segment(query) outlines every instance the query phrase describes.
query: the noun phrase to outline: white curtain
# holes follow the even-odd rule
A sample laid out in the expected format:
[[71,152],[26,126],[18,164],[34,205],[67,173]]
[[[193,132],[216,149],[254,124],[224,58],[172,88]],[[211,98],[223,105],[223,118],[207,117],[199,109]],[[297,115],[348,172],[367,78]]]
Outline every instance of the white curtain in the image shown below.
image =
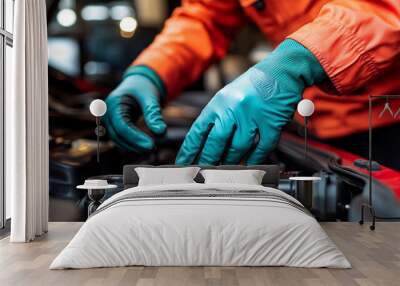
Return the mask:
[[48,78],[46,5],[45,0],[16,0],[15,4],[14,33],[14,46],[13,50],[14,62],[12,89],[11,97],[6,98],[6,187],[11,189],[11,234],[10,241],[15,242],[28,242],[47,231],[48,225]]

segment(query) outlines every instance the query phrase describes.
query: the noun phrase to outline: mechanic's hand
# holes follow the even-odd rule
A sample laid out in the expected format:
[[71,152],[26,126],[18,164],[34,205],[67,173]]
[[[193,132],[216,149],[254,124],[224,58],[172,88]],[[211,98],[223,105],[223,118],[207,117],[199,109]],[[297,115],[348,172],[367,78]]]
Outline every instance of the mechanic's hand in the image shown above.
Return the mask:
[[[198,157],[198,164],[202,165],[229,164],[237,164],[245,157],[247,157],[246,164],[259,164],[263,162],[270,151],[274,149],[279,139],[282,128],[291,120],[305,87],[325,78],[325,73],[317,60],[308,50],[298,43],[292,40],[285,40],[279,47],[264,60],[251,68],[238,78],[218,92],[203,110],[190,129],[177,156],[176,164],[192,164]],[[258,136],[258,142],[255,141]]]
[[110,138],[121,148],[131,151],[151,151],[155,146],[152,138],[135,127],[134,123],[139,116],[139,112],[142,111],[145,122],[149,129],[156,134],[163,134],[166,130],[166,125],[162,117],[159,102],[159,92],[157,88],[150,79],[143,75],[135,74],[126,77],[115,90],[113,90],[106,100],[107,108],[107,112],[103,120]]

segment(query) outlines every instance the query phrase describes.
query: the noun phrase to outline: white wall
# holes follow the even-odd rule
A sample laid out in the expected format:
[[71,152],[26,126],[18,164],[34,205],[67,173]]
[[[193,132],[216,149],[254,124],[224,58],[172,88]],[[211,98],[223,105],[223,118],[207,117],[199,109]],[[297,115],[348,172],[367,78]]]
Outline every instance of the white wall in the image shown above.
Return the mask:
[[[5,86],[5,107],[7,110],[7,98],[12,95],[11,94],[11,89],[12,83],[11,85],[12,66],[13,62],[12,58],[12,48],[8,46],[6,46],[6,55],[5,57],[6,61]],[[6,211],[6,219],[9,219],[11,216],[11,197],[10,188],[5,187],[5,193],[6,205],[5,203]],[[7,178],[5,178],[6,182],[5,186],[6,184],[7,186]],[[5,129],[7,129],[7,121],[6,124]]]

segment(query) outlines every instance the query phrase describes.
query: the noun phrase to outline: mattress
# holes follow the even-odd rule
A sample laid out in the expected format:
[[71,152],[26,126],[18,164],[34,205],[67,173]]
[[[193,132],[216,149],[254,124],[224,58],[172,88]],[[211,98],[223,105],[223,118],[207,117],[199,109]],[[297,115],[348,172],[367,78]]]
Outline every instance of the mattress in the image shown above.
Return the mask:
[[109,267],[140,265],[149,266],[276,266],[350,268],[350,264],[343,254],[330,239],[312,215],[294,198],[276,189],[262,186],[233,184],[194,184],[184,184],[134,187],[123,191],[106,200],[84,224],[72,240],[50,265],[50,269]]

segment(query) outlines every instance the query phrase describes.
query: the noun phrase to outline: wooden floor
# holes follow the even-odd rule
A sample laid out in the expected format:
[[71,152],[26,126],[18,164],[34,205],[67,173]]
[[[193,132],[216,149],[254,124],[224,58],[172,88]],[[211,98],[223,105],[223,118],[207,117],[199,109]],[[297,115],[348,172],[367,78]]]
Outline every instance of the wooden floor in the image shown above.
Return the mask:
[[400,223],[378,223],[377,228],[373,233],[369,230],[368,225],[360,226],[354,223],[322,223],[323,227],[350,261],[354,268],[348,270],[330,269],[310,269],[279,267],[138,267],[110,268],[79,270],[48,270],[49,264],[73,236],[80,227],[82,223],[50,223],[49,233],[43,237],[29,244],[10,244],[7,238],[0,241],[0,286],[35,285],[66,285],[70,286],[81,285],[132,285],[143,286],[164,285],[168,286],[191,285],[225,285],[230,286],[241,285],[246,286],[277,285],[381,285],[387,286],[394,285],[400,285]]

